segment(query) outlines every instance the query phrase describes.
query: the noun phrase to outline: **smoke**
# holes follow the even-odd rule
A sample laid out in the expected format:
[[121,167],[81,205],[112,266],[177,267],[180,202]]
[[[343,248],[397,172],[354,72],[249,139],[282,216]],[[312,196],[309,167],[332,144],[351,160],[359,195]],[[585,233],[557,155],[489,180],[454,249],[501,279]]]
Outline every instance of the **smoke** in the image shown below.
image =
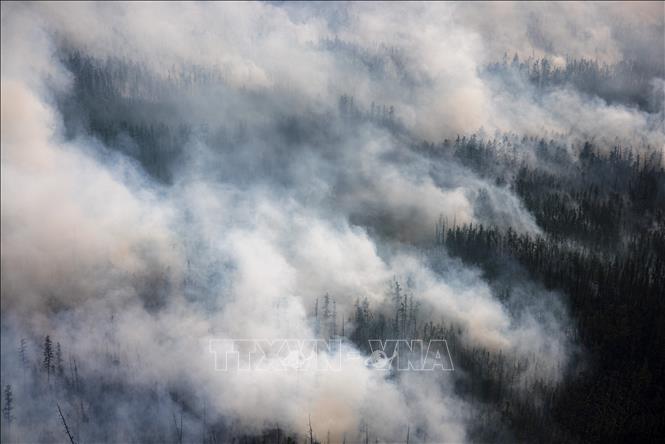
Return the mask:
[[[541,230],[509,188],[490,182],[452,161],[437,163],[409,148],[423,139],[436,141],[475,130],[564,133],[574,139],[597,135],[608,140],[638,140],[657,148],[663,146],[662,110],[654,115],[633,107],[607,103],[567,87],[541,94],[520,78],[510,90],[503,79],[487,78],[482,69],[505,51],[527,53],[531,49],[552,57],[593,56],[615,61],[634,53],[640,60],[662,36],[663,16],[644,12],[653,5],[601,7],[597,5],[319,4],[220,3],[102,4],[2,4],[2,275],[3,385],[22,378],[13,352],[21,336],[37,342],[47,332],[64,345],[69,358],[78,358],[81,374],[96,375],[114,388],[105,399],[109,423],[79,426],[88,441],[127,441],[171,428],[171,414],[186,405],[185,429],[199,428],[204,405],[210,422],[225,421],[234,433],[256,434],[275,425],[305,435],[310,419],[319,440],[329,431],[334,441],[361,436],[365,425],[378,440],[400,440],[410,426],[437,442],[465,442],[475,407],[455,394],[453,376],[430,373],[392,378],[365,366],[362,359],[345,365],[339,373],[216,372],[208,339],[257,338],[314,338],[318,333],[312,316],[318,300],[329,292],[351,331],[355,304],[364,298],[379,312],[389,313],[388,283],[397,278],[421,305],[422,321],[440,322],[458,329],[463,346],[524,358],[538,356],[523,379],[558,382],[572,347],[565,333],[568,322],[560,295],[528,287],[509,304],[500,301],[481,273],[441,254],[434,259],[415,247],[432,239],[440,215],[450,222],[490,224],[534,234]],[[169,185],[155,180],[126,155],[134,141],[104,142],[100,136],[71,124],[61,100],[78,87],[60,54],[73,49],[96,59],[144,64],[145,75],[164,87],[161,92],[133,91],[160,105],[154,116],[137,106],[123,115],[107,103],[93,103],[109,118],[145,121],[162,114],[166,120],[213,126],[225,137],[216,147],[202,130],[185,139]],[[219,73],[221,81],[208,89],[176,85],[168,76],[184,65]],[[52,409],[29,406],[24,398],[18,413],[58,425]],[[341,95],[352,95],[355,101],[339,110]],[[122,384],[142,398],[128,402]],[[644,18],[649,25],[638,31],[634,23]],[[85,105],[75,116],[85,122]]]

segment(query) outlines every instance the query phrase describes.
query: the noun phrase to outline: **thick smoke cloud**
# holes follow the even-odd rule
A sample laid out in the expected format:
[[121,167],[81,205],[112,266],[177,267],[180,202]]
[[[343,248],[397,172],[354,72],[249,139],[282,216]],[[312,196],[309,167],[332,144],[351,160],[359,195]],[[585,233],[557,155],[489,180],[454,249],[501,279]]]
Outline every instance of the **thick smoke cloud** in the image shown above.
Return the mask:
[[[365,297],[376,310],[390,311],[389,284],[397,278],[419,302],[424,321],[442,322],[459,329],[462,344],[522,358],[539,355],[538,366],[524,370],[524,384],[540,379],[557,382],[573,348],[564,332],[568,322],[561,296],[526,284],[510,304],[500,300],[478,270],[468,268],[439,252],[434,259],[412,246],[432,239],[440,215],[448,222],[491,224],[539,234],[537,223],[508,187],[489,182],[455,163],[437,164],[408,146],[423,140],[437,141],[477,130],[567,134],[573,140],[602,132],[608,140],[638,140],[657,148],[664,146],[663,116],[585,96],[571,87],[540,94],[522,78],[500,79],[484,75],[484,67],[505,52],[539,52],[565,64],[565,56],[594,56],[613,62],[630,54],[662,61],[646,49],[663,30],[662,14],[651,14],[652,5],[602,7],[597,5],[334,4],[202,3],[164,4],[2,4],[2,263],[3,385],[21,377],[12,353],[21,336],[38,341],[47,331],[68,347],[68,355],[79,358],[82,372],[125,383],[139,394],[154,389],[165,427],[171,427],[171,412],[182,410],[171,394],[193,407],[185,416],[185,428],[199,428],[203,404],[211,421],[225,419],[242,433],[257,433],[276,425],[304,435],[310,419],[320,440],[329,431],[333,440],[356,439],[365,423],[380,440],[396,441],[410,424],[419,426],[433,442],[465,442],[475,407],[455,395],[453,376],[407,374],[396,380],[366,367],[361,360],[330,373],[217,373],[206,344],[209,338],[313,338],[317,333],[312,314],[317,301],[329,292],[352,332],[354,304]],[[162,112],[171,120],[227,128],[229,137],[222,151],[208,144],[204,133],[188,137],[169,186],[155,181],[124,154],[133,142],[105,145],[96,135],[78,132],[71,138],[58,99],[72,90],[76,81],[58,56],[64,47],[98,58],[146,64],[147,75],[166,84],[171,100]],[[117,422],[122,424],[110,441],[134,440],[141,425],[126,419],[142,415],[143,404],[117,405],[108,425],[81,426],[89,441],[104,440]],[[172,86],[168,75],[179,66],[197,66],[219,74],[222,81],[210,90]],[[373,121],[374,103],[394,108],[388,125]],[[23,405],[23,414],[45,415],[58,430],[55,413]],[[341,111],[338,106],[341,95],[352,95],[355,103]],[[117,356],[122,366],[109,366],[107,356]],[[664,80],[654,78],[656,98]]]

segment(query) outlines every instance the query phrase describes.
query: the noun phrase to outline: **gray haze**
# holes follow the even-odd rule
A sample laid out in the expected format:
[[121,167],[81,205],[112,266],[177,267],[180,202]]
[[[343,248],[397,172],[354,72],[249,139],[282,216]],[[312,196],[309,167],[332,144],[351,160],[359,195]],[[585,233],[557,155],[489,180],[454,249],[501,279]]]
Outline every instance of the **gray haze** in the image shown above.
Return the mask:
[[[407,424],[423,424],[432,442],[465,442],[475,407],[455,395],[451,374],[406,375],[394,381],[358,362],[331,374],[274,372],[216,373],[206,340],[213,338],[315,338],[312,317],[316,299],[329,292],[351,331],[354,302],[365,297],[374,308],[389,310],[388,285],[396,277],[419,302],[423,319],[459,326],[464,344],[519,357],[538,356],[538,365],[524,371],[525,386],[538,379],[557,382],[575,347],[566,332],[569,326],[563,295],[552,294],[526,281],[510,307],[499,300],[480,272],[444,255],[433,259],[413,246],[433,239],[437,221],[491,224],[537,234],[541,229],[509,187],[487,181],[457,163],[437,164],[408,147],[423,140],[438,141],[477,131],[562,134],[575,144],[590,136],[609,141],[625,141],[661,151],[665,144],[662,107],[655,113],[589,96],[568,86],[540,92],[522,79],[498,79],[484,74],[482,68],[507,54],[546,56],[563,65],[568,57],[589,57],[612,63],[632,57],[655,65],[653,100],[661,100],[663,89],[663,4],[342,3],[2,3],[2,385],[21,379],[15,350],[20,337],[30,338],[37,356],[40,338],[49,333],[67,347],[67,355],[80,357],[82,369],[144,389],[157,385],[166,425],[171,426],[171,390],[186,394],[197,407],[206,405],[208,418],[228,417],[241,429],[254,434],[275,423],[304,435],[309,415],[320,440],[329,431],[336,442],[368,422],[377,438],[389,442],[401,439]],[[156,181],[122,153],[132,147],[106,145],[92,134],[68,136],[56,99],[72,87],[73,78],[56,54],[65,46],[103,60],[113,58],[145,64],[151,76],[168,84],[170,68],[196,65],[219,73],[221,81],[206,91],[172,85],[165,95],[172,98],[164,112],[170,120],[226,128],[230,135],[223,151],[207,145],[202,134],[191,134],[169,186]],[[341,95],[351,95],[359,112],[367,113],[375,103],[395,109],[390,125],[343,114],[338,105]],[[130,440],[137,426],[129,420],[116,431],[116,441]],[[110,351],[126,364],[111,370],[102,357]],[[59,428],[57,415],[49,411],[54,430]],[[192,413],[185,419],[194,425],[201,419]],[[139,415],[129,407],[119,415]]]

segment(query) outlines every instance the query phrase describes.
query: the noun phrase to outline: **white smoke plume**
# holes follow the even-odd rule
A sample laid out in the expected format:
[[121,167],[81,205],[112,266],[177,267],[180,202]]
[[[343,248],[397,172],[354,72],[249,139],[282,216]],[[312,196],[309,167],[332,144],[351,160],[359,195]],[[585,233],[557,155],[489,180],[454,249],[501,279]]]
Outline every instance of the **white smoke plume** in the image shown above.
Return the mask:
[[[458,223],[490,223],[534,234],[541,230],[509,188],[486,181],[458,165],[437,165],[407,149],[411,141],[391,130],[370,124],[349,125],[337,112],[339,96],[353,95],[357,107],[367,110],[375,103],[394,106],[395,121],[417,140],[439,140],[474,131],[555,132],[578,138],[601,133],[609,140],[642,140],[653,147],[663,147],[662,111],[655,117],[637,108],[591,99],[573,89],[555,90],[540,97],[523,81],[511,92],[482,74],[483,67],[505,52],[536,53],[564,61],[566,56],[599,57],[611,63],[644,46],[663,29],[662,5],[563,5],[380,3],[322,4],[218,3],[2,3],[2,272],[3,384],[20,373],[12,355],[19,337],[38,338],[49,332],[67,347],[67,354],[80,357],[82,371],[158,394],[161,411],[152,412],[171,427],[172,391],[194,407],[184,421],[194,430],[205,404],[210,422],[224,417],[243,433],[258,433],[276,425],[305,436],[310,418],[318,439],[357,440],[367,423],[373,437],[388,442],[403,440],[407,427],[419,427],[434,442],[464,442],[475,407],[455,394],[452,375],[406,375],[396,380],[366,367],[361,360],[330,373],[216,372],[206,342],[210,338],[311,338],[317,335],[312,318],[316,302],[329,292],[349,324],[357,301],[365,298],[378,310],[389,309],[388,285],[396,277],[419,302],[423,318],[459,328],[462,344],[523,358],[537,355],[540,368],[530,368],[526,377],[558,381],[572,347],[564,332],[568,322],[560,295],[547,294],[548,303],[536,302],[516,313],[499,300],[479,272],[443,255],[443,271],[410,245],[431,239],[439,216]],[[145,64],[150,74],[165,82],[174,66],[200,66],[220,73],[224,85],[208,94],[195,91],[173,107],[178,119],[246,126],[249,136],[235,140],[230,151],[221,154],[194,134],[182,147],[186,154],[171,185],[158,184],[131,161],[90,133],[68,138],[57,99],[72,89],[73,76],[57,56],[61,48],[72,48],[99,59],[115,58]],[[305,149],[270,133],[290,114],[326,124],[324,138],[308,137]],[[122,442],[134,439],[138,425],[129,419],[108,440]],[[137,413],[119,404],[114,414],[117,423]],[[124,364],[110,367],[103,357],[111,354]],[[480,196],[492,211],[479,211]],[[90,441],[104,439],[88,428]],[[283,161],[271,169],[271,159],[281,156]],[[183,92],[174,88],[175,103]]]

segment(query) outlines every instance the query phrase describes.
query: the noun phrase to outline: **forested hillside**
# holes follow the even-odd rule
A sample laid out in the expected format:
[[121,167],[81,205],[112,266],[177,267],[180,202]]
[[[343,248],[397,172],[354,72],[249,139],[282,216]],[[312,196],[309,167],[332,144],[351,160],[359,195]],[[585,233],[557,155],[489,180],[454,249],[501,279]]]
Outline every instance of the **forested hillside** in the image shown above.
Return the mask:
[[[665,433],[665,87],[664,21],[650,5],[544,4],[539,5],[385,4],[280,4],[2,5],[2,443],[352,443],[659,442]],[[257,341],[268,369],[221,368],[218,343]],[[301,363],[315,358],[315,367],[283,367],[275,343],[313,340],[328,344],[307,356],[301,347],[287,356]],[[413,344],[444,344],[434,359]],[[344,357],[338,370],[321,369],[338,355]],[[503,30],[484,20],[486,16],[509,22]],[[596,19],[586,29],[580,17]],[[555,12],[561,21],[545,22]]]

